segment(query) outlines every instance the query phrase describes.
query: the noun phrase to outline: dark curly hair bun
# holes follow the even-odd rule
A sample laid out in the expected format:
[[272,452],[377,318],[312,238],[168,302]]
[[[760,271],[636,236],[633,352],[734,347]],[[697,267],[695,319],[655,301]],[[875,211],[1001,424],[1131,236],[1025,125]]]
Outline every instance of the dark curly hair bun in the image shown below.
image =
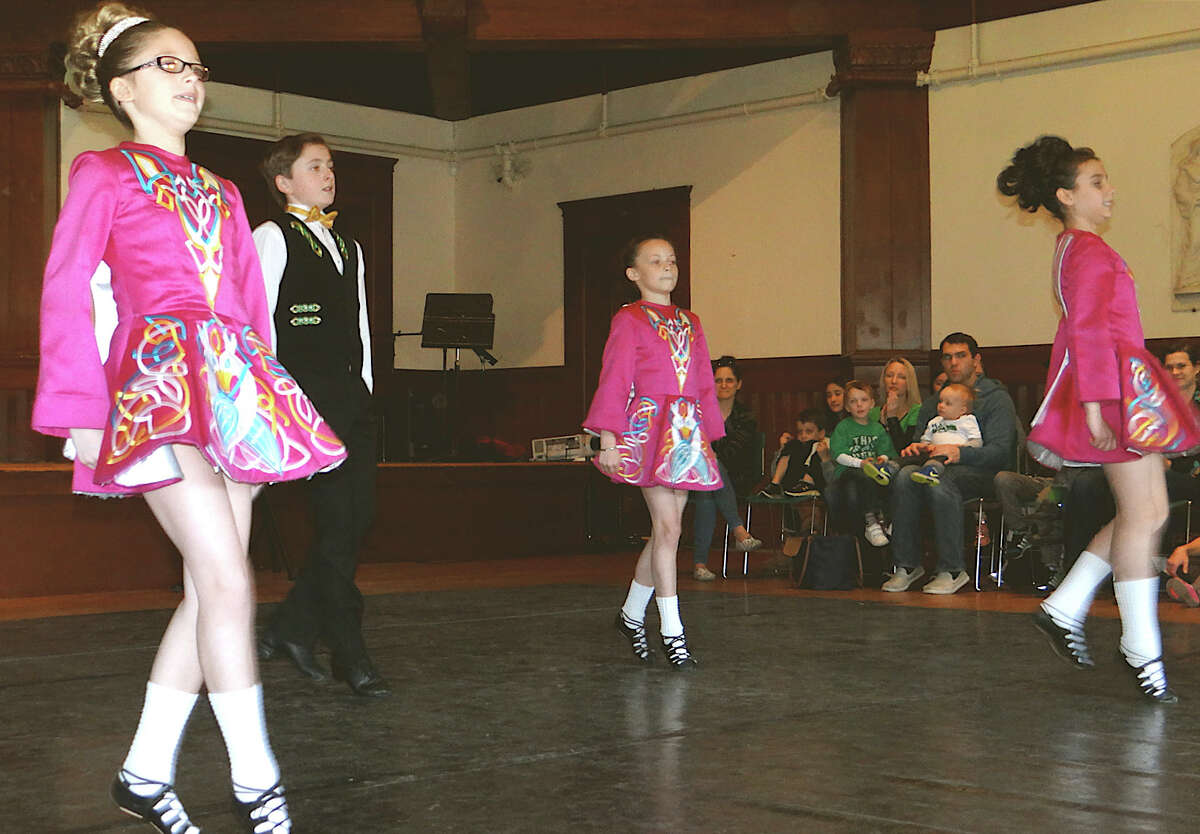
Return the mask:
[[1064,210],[1056,195],[1058,188],[1070,189],[1074,187],[1079,165],[1097,157],[1090,147],[1073,147],[1062,137],[1047,135],[1016,151],[1011,162],[997,177],[997,188],[1004,195],[1014,197],[1021,209],[1032,213],[1043,207],[1060,220],[1064,220]]

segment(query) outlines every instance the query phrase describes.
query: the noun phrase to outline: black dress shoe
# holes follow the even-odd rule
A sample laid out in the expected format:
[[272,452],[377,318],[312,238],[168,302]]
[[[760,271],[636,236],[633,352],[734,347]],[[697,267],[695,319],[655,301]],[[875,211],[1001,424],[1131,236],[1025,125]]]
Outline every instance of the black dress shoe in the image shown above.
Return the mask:
[[373,666],[369,660],[363,660],[350,664],[343,664],[335,658],[332,665],[332,672],[335,679],[346,683],[354,694],[363,697],[383,697],[391,694],[391,690],[386,682]]
[[1033,617],[1035,627],[1045,635],[1056,654],[1073,667],[1082,670],[1093,670],[1096,666],[1090,655],[1082,629],[1077,632],[1063,628],[1056,623],[1044,609],[1039,606]]
[[314,681],[321,682],[329,680],[329,674],[316,659],[311,649],[301,645],[280,639],[268,631],[261,636],[258,642],[258,656],[260,660],[265,661],[281,656],[285,656],[290,659],[300,672]]
[[697,667],[697,662],[692,656],[684,633],[677,636],[662,636],[662,642],[667,659],[673,668],[679,670],[691,670]]
[[281,783],[277,783],[259,795],[256,799],[249,802],[240,802],[235,794],[232,801],[234,812],[248,834],[288,834],[292,831],[288,808]]
[[1119,656],[1122,662],[1132,673],[1143,696],[1153,702],[1164,704],[1173,704],[1178,703],[1179,699],[1173,691],[1169,690],[1162,656],[1140,667],[1131,665],[1122,653],[1118,652]]
[[[122,811],[149,824],[163,834],[200,834],[200,829],[191,822],[172,785],[144,780],[122,769],[115,777],[110,788],[110,796]],[[150,796],[142,796],[130,790],[129,783],[158,786],[158,790]]]
[[644,623],[637,623],[627,620],[622,611],[618,611],[615,620],[615,626],[619,633],[627,639],[635,656],[640,663],[651,664],[654,660],[654,654],[648,642]]

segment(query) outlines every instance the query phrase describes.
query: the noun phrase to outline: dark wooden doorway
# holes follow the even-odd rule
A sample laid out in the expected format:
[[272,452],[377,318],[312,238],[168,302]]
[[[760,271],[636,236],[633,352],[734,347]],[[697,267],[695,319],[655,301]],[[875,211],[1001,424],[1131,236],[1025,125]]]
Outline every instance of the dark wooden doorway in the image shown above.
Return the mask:
[[[636,288],[626,278],[620,253],[631,238],[647,234],[663,235],[674,244],[681,274],[671,301],[686,308],[690,303],[690,185],[671,188],[559,203],[563,214],[565,331],[564,364],[575,369],[580,401],[586,411],[598,381],[602,356],[612,316],[624,304],[637,298]],[[639,491],[616,486],[598,473],[594,474],[589,503],[589,529],[592,539],[617,543],[649,532],[649,518]]]

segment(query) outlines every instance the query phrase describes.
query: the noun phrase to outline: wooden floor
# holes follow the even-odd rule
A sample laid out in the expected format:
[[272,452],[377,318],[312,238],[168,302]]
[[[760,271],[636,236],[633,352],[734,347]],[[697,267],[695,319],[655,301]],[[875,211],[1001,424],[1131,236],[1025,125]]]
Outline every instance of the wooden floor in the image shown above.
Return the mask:
[[[682,612],[701,666],[691,674],[636,663],[612,623],[633,566],[633,552],[461,562],[366,564],[359,573],[368,598],[363,630],[374,659],[395,690],[391,699],[357,699],[340,683],[313,684],[284,660],[261,665],[266,714],[298,832],[373,834],[606,834],[615,830],[648,834],[905,834],[913,832],[1194,832],[1200,812],[1196,775],[1200,752],[1200,610],[1162,602],[1164,652],[1181,705],[1161,708],[1142,702],[1116,649],[1121,634],[1110,596],[1102,595],[1087,626],[1098,669],[1083,675],[1058,661],[1028,620],[1037,596],[1010,589],[947,595],[796,591],[754,559],[750,577],[696,583],[686,550],[680,564]],[[114,809],[105,789],[127,751],[156,647],[179,594],[166,590],[0,601],[0,697],[6,720],[0,727],[0,833],[133,834],[149,829]],[[242,832],[229,811],[229,773],[222,739],[202,699],[179,751],[178,789],[205,834]],[[288,588],[286,577],[268,572],[258,576],[263,618]],[[651,604],[647,629],[657,632],[657,613]]]
[[[453,562],[403,562],[360,565],[357,582],[365,595],[452,590],[476,590],[578,584],[626,586],[631,578],[634,552]],[[730,578],[702,583],[691,578],[691,553],[681,551],[679,585],[683,593],[747,594],[848,600],[921,608],[999,612],[1033,612],[1041,597],[1026,589],[972,591],[970,586],[953,595],[941,596],[917,592],[885,593],[873,585],[853,591],[833,592],[794,589],[787,577],[765,576],[761,568],[763,558],[751,563],[750,577],[742,578],[740,561],[730,565]],[[159,591],[133,591],[0,600],[0,621],[99,613],[167,609],[177,606],[179,593],[166,589]],[[283,598],[291,584],[283,573],[261,571],[256,575],[259,602],[276,602]],[[1165,601],[1159,612],[1161,621],[1200,624],[1200,611]],[[1111,619],[1118,616],[1113,599],[1101,592],[1090,615]],[[721,557],[715,550],[708,563],[719,572]]]

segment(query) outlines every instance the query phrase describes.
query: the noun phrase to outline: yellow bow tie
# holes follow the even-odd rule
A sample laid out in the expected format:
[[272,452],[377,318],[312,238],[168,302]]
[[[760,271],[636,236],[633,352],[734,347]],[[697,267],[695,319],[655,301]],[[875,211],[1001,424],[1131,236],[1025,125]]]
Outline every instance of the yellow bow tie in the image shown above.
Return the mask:
[[302,218],[307,222],[318,222],[326,228],[330,230],[338,213],[337,211],[325,212],[315,206],[307,209],[297,206],[288,204],[287,209],[290,212],[294,212],[305,216]]

